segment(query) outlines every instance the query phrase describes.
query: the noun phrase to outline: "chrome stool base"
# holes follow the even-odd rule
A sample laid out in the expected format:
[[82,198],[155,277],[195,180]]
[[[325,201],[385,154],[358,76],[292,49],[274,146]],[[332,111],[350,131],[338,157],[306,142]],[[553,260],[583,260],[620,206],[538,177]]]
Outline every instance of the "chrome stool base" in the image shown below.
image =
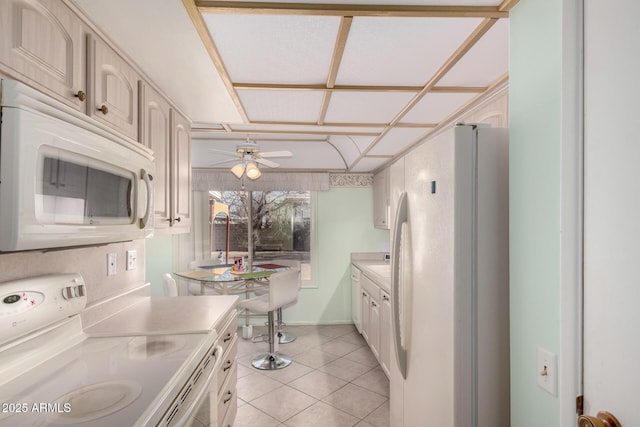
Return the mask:
[[298,337],[294,334],[289,332],[283,331],[278,331],[277,334],[279,344],[286,344],[291,342],[293,341]]
[[258,356],[252,360],[252,367],[262,370],[275,370],[284,368],[288,366],[293,362],[290,356],[277,352],[271,353],[262,354]]

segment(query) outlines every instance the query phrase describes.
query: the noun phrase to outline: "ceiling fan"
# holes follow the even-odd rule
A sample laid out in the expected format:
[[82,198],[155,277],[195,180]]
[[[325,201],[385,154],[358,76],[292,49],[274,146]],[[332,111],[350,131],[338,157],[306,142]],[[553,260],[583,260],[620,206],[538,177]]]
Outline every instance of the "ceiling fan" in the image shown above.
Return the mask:
[[281,165],[267,158],[291,158],[293,154],[289,151],[283,151],[261,152],[258,144],[247,137],[246,142],[236,145],[236,152],[222,151],[224,150],[211,149],[209,150],[234,156],[233,158],[211,164],[211,166],[230,162],[238,162],[231,168],[231,172],[239,179],[245,174],[249,178],[253,180],[257,179],[261,176],[261,172],[256,164],[260,164],[272,168],[276,168]]

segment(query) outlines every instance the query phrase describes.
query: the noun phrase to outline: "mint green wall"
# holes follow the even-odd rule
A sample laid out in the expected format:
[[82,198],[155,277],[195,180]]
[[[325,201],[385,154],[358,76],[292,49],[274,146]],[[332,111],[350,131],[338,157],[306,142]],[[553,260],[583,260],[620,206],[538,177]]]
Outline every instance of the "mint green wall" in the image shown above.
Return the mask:
[[170,235],[165,235],[161,236],[156,236],[145,239],[145,281],[151,283],[151,295],[162,295],[163,290],[162,283],[164,273],[173,273],[174,258],[173,245],[174,237]]
[[[389,247],[389,230],[381,230],[373,228],[373,187],[364,188],[333,188],[329,191],[318,192],[316,202],[316,239],[315,246],[317,253],[316,278],[317,288],[302,288],[299,301],[296,305],[286,309],[283,316],[291,324],[333,324],[351,322],[350,256],[352,252],[377,252]],[[175,241],[173,236],[157,236],[146,240],[145,259],[146,280],[151,283],[152,295],[160,295],[162,291],[162,275],[166,272],[171,272],[174,264]]]
[[373,188],[333,188],[329,191],[317,193],[316,220],[316,241],[317,261],[316,276],[317,288],[302,289],[298,303],[284,311],[284,319],[292,324],[330,324],[351,322],[351,301],[350,258],[351,252],[378,252],[388,248],[389,234],[388,230],[381,230],[373,228]]
[[562,2],[555,0],[537,0],[533,1],[520,1],[510,14],[510,248],[511,354],[511,401],[512,425],[517,427],[560,426],[559,399],[536,386],[536,352],[538,345],[556,354],[560,353],[560,243],[561,135],[562,53]]

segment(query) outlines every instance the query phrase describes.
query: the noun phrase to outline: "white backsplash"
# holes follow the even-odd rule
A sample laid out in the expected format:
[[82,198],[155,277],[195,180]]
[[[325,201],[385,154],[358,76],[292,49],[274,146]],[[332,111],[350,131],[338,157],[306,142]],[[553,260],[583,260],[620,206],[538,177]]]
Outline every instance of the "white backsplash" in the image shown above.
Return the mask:
[[[83,277],[87,287],[88,307],[103,300],[112,298],[144,285],[145,281],[144,251],[145,247],[144,240],[135,240],[128,242],[107,244],[103,246],[56,250],[7,253],[0,254],[0,282],[15,280],[28,277],[57,273],[80,273]],[[117,273],[112,276],[107,276],[107,253],[115,253],[117,258]],[[137,265],[135,269],[126,271],[126,250],[137,250]]]

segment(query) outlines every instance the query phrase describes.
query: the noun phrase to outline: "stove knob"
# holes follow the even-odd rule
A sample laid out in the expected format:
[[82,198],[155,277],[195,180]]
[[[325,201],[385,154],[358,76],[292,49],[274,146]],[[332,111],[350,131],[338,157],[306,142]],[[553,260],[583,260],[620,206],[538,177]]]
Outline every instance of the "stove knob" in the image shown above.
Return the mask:
[[73,298],[77,295],[75,295],[75,290],[73,287],[69,286],[62,289],[62,295],[65,300],[68,300]]
[[75,288],[75,293],[77,297],[81,297],[85,296],[85,287],[84,285],[80,285]]

